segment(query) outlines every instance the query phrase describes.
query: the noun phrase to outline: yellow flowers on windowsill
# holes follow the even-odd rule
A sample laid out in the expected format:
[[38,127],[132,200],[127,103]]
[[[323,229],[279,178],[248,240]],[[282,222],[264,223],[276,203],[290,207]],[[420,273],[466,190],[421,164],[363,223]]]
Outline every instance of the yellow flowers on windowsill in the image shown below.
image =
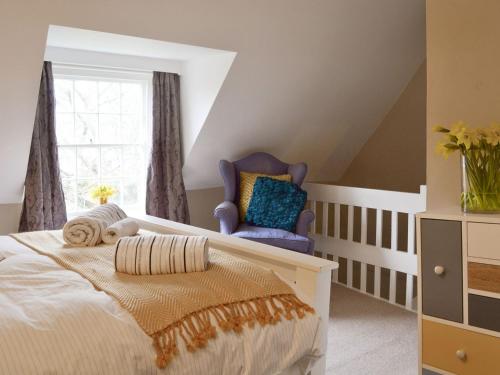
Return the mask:
[[116,194],[117,190],[113,187],[110,185],[98,185],[96,186],[90,190],[90,194],[93,200],[98,200],[101,205],[107,203],[109,198]]
[[466,212],[472,212],[495,213],[500,212],[500,124],[494,124],[489,127],[473,128],[461,121],[451,125],[449,128],[438,125],[433,128],[434,132],[443,133],[443,139],[437,146],[436,151],[447,159],[449,155],[456,151],[460,152],[462,156],[462,192],[461,201],[462,209]]

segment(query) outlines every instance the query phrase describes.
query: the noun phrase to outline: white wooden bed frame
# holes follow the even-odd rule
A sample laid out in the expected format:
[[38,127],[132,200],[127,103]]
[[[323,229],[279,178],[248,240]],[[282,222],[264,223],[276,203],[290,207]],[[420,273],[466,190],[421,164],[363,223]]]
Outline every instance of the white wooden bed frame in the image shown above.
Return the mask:
[[[286,279],[295,283],[298,288],[302,291],[321,317],[322,321],[323,340],[322,345],[326,354],[327,345],[327,331],[329,315],[331,281],[332,271],[338,268],[338,264],[335,262],[263,244],[222,234],[212,231],[147,215],[135,215],[134,219],[138,221],[141,229],[162,233],[190,234],[207,236],[212,247],[228,252],[235,256],[246,259],[275,271]],[[325,374],[326,356],[319,360],[311,371],[312,375]]]

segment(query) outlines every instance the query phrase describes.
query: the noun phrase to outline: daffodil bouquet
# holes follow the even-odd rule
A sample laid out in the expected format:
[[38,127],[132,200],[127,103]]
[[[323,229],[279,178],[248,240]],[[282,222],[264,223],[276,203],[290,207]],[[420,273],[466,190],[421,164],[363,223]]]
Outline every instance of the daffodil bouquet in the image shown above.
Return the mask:
[[449,128],[441,126],[435,126],[434,131],[444,134],[443,140],[437,146],[437,152],[446,158],[455,151],[459,151],[462,156],[462,189],[461,204],[464,212],[500,212],[500,124],[494,124],[489,127],[481,128],[471,128],[463,122],[457,122]]
[[102,204],[106,204],[109,198],[116,194],[117,190],[113,187],[110,185],[98,185],[94,187],[93,187],[90,192],[91,197],[96,200],[99,199],[99,203]]

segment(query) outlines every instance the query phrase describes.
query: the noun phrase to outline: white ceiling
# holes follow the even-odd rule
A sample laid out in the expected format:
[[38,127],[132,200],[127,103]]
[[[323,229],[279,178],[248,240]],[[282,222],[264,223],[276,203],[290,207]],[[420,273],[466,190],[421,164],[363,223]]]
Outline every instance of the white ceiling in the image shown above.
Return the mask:
[[220,50],[164,41],[105,32],[96,31],[64,26],[50,25],[47,37],[47,46],[91,51],[116,54],[146,57],[160,59],[185,61],[213,54],[228,52]]

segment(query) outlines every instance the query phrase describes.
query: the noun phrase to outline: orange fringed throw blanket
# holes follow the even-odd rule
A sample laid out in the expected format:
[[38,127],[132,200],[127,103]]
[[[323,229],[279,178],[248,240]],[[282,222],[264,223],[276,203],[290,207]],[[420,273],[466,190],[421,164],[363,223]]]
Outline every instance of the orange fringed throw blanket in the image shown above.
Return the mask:
[[146,276],[129,275],[115,272],[113,247],[108,245],[93,247],[68,247],[64,242],[61,231],[45,231],[16,234],[12,235],[15,239],[34,250],[50,257],[63,267],[78,273],[87,279],[98,289],[114,297],[136,320],[145,333],[151,337],[157,354],[156,364],[160,368],[164,368],[178,352],[178,344],[181,339],[190,352],[206,346],[208,340],[216,338],[217,330],[211,321],[216,321],[219,328],[225,331],[241,332],[245,325],[252,328],[256,322],[261,325],[277,324],[283,316],[287,319],[302,318],[306,312],[313,313],[313,309],[298,299],[291,288],[272,272],[241,259],[210,248],[210,262],[207,271],[201,272]]

